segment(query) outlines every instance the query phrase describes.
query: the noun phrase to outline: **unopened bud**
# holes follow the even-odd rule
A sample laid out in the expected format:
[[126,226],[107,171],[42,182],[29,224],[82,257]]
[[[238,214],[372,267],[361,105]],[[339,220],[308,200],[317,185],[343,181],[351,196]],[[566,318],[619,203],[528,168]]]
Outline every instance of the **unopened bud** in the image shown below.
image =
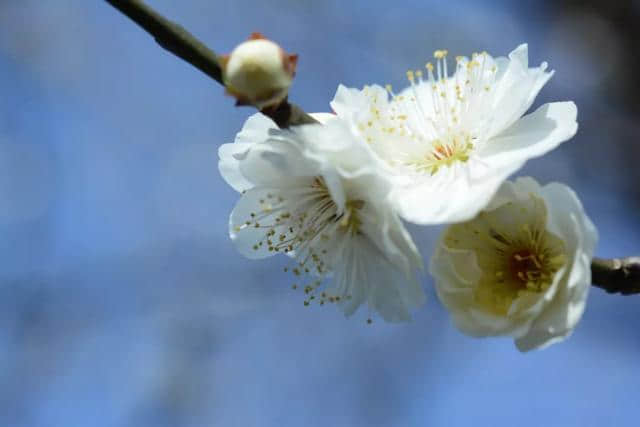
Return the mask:
[[269,107],[278,105],[287,95],[288,89],[292,82],[297,62],[297,55],[288,55],[279,45],[257,33],[253,33],[249,40],[240,44],[227,56],[222,58],[223,77],[227,92],[237,98],[237,105],[253,105],[261,110]]

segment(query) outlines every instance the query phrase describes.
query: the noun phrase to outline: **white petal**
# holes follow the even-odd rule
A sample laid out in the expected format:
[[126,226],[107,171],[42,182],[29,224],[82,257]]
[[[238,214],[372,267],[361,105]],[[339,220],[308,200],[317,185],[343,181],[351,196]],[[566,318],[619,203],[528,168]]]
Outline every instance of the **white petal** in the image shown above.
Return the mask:
[[236,136],[234,143],[221,145],[218,150],[219,160],[218,167],[221,175],[230,186],[239,192],[246,190],[253,187],[253,183],[246,179],[240,170],[239,162],[246,157],[251,147],[255,144],[263,142],[268,139],[270,130],[277,129],[277,126],[272,120],[260,113],[256,113],[248,118],[245,122],[242,129]]
[[234,143],[248,143],[253,144],[264,141],[268,138],[270,129],[278,129],[278,126],[268,117],[259,112],[249,117],[245,122],[241,131],[237,134]]
[[353,88],[349,88],[341,84],[340,84],[335,94],[333,99],[330,103],[331,107],[336,114],[344,117],[352,113],[356,109],[363,106],[362,105],[366,100],[362,99],[360,90]]
[[219,157],[218,167],[221,175],[226,182],[234,189],[239,192],[252,188],[253,184],[244,177],[240,171],[239,161],[245,157],[253,144],[249,143],[235,143],[231,144],[224,144],[220,146],[218,151]]
[[510,53],[507,67],[503,74],[500,70],[500,79],[496,82],[495,93],[493,97],[493,118],[488,137],[495,135],[510,126],[530,108],[537,94],[554,73],[546,71],[546,62],[536,68],[528,68],[528,46],[524,43]]
[[334,263],[335,267],[333,283],[327,289],[329,295],[337,295],[344,297],[339,305],[346,316],[352,315],[366,300],[367,295],[369,291],[368,284],[365,280],[366,276],[367,261],[359,250],[359,248],[354,248],[350,241],[344,239],[335,250],[337,259]]
[[281,234],[276,227],[266,227],[268,228],[255,227],[255,220],[259,225],[275,223],[274,217],[270,215],[265,215],[261,206],[261,200],[267,200],[270,193],[277,193],[277,189],[260,187],[251,189],[245,192],[235,206],[230,216],[229,223],[229,234],[237,249],[244,256],[251,259],[260,259],[274,255],[276,252],[268,250],[268,245],[266,243],[260,244],[265,238],[266,232],[271,228],[276,229],[277,235]]
[[336,263],[333,284],[327,290],[328,295],[341,295],[340,307],[347,316],[355,312],[360,305],[366,302],[373,311],[378,313],[385,320],[391,322],[410,321],[410,310],[423,304],[425,300],[424,292],[418,282],[414,278],[408,279],[393,265],[386,258],[365,236],[355,236],[343,242],[341,249],[337,254],[340,258]]
[[517,164],[542,155],[557,147],[558,145],[574,136],[577,130],[577,108],[573,102],[557,102],[543,105],[533,113],[523,117],[499,135],[488,141],[486,145],[478,154],[493,167],[498,167],[512,163]]
[[543,187],[542,192],[549,208],[549,229],[556,234],[563,237],[568,250],[571,255],[566,275],[561,282],[557,293],[542,313],[532,325],[530,332],[515,342],[520,351],[528,351],[533,349],[544,348],[569,336],[579,321],[584,311],[591,284],[591,272],[590,265],[598,238],[597,230],[585,213],[579,200],[573,191],[567,186],[557,183],[553,183]]
[[338,88],[333,100],[330,103],[332,109],[340,118],[352,118],[356,116],[369,113],[371,99],[367,94],[377,98],[381,102],[387,102],[388,96],[386,90],[378,85],[368,86],[361,90],[350,88],[340,85]]
[[590,268],[590,259],[582,255],[574,264],[571,270],[571,279],[577,286],[573,289],[568,289],[566,285],[560,287],[554,298],[545,308],[539,317],[535,320],[527,334],[516,340],[516,345],[519,350],[524,352],[536,349],[542,349],[569,336],[573,331],[584,311],[589,290],[591,277]]
[[257,145],[250,150],[246,157],[240,164],[241,174],[248,180],[258,186],[277,187],[289,187],[297,185],[296,179],[300,177],[317,176],[319,172],[319,166],[317,162],[304,155],[301,146],[294,141],[284,139],[280,140],[272,138],[268,142]]
[[531,193],[538,194],[541,190],[541,188],[537,181],[530,177],[519,177],[514,181],[505,181],[500,187],[489,204],[485,209],[487,211],[491,211],[511,201],[518,200],[529,199]]
[[367,263],[368,267],[367,278],[369,286],[368,305],[381,315],[386,321],[397,322],[410,320],[410,309],[423,305],[426,299],[425,295],[420,285],[413,277],[409,278],[405,277],[403,273],[387,260],[377,248],[370,247],[362,252],[367,256]]
[[341,179],[339,175],[334,168],[327,167],[322,170],[319,174],[323,179],[329,193],[334,203],[336,204],[338,213],[344,212],[345,204],[347,199],[345,193],[344,184]]
[[[550,183],[542,188],[540,191],[546,202],[549,210],[549,229],[556,234],[562,237],[572,245],[573,250],[580,250],[589,257],[593,257],[599,236],[596,228],[590,219],[586,214],[582,205],[578,197],[572,189],[565,185],[560,183]],[[568,234],[569,230],[576,230],[575,235]]]
[[398,188],[394,192],[393,201],[402,217],[409,222],[424,225],[460,222],[473,218],[477,213],[487,205],[501,184],[514,170],[513,165],[510,167],[491,171],[481,165],[471,169],[486,175],[474,177],[471,173],[467,174],[460,170],[442,170],[433,178],[414,185]]
[[422,269],[422,259],[411,237],[398,217],[390,208],[379,203],[377,207],[374,202],[369,200],[360,213],[364,218],[363,232],[386,258],[398,269],[404,273],[406,277],[412,277],[417,269]]

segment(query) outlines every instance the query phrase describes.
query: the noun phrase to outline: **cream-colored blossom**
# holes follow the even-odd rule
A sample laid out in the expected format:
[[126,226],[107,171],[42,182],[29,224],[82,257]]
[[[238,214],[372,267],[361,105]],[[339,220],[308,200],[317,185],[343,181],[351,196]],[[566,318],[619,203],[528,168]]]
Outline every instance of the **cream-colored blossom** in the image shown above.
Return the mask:
[[450,226],[446,229],[431,261],[430,271],[434,278],[439,298],[448,309],[456,325],[462,332],[474,336],[511,336],[521,351],[542,348],[567,337],[573,330],[583,314],[591,282],[590,264],[597,240],[597,231],[585,213],[575,193],[563,184],[553,183],[542,187],[531,178],[521,178],[513,182],[505,181],[489,205],[470,221]]

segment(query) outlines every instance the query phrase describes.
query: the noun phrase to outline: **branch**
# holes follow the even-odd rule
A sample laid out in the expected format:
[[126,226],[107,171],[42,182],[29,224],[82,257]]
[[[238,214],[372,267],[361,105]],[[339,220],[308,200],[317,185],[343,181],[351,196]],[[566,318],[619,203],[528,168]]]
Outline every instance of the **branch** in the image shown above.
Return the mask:
[[[160,46],[197,68],[217,82],[223,85],[222,72],[217,55],[210,49],[181,26],[165,18],[140,0],[104,0],[136,23],[153,37]],[[288,102],[286,98],[277,107],[262,110],[262,113],[270,117],[282,128],[301,124],[318,123],[297,106]]]
[[[217,82],[223,85],[222,72],[217,55],[210,49],[181,26],[163,17],[148,6],[141,0],[104,0],[135,22],[153,37],[160,46],[197,68]],[[640,293],[640,257],[630,257],[621,259],[606,259],[594,258],[591,265],[593,285],[601,288],[610,293],[619,293],[623,295],[628,295]],[[273,119],[277,125],[283,128],[295,125],[317,123],[314,119],[297,106],[288,102],[286,98],[277,106],[262,110],[262,113]]]
[[603,289],[609,293],[619,293],[623,295],[640,294],[640,257],[628,257],[619,259],[609,259],[593,258],[591,266],[593,285]]

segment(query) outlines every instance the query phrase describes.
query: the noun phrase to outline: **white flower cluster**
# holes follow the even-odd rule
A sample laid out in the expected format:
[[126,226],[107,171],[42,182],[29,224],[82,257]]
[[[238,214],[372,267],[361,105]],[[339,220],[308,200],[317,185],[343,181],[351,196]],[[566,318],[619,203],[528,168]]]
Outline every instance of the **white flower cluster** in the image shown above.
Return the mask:
[[543,155],[575,135],[577,108],[572,102],[549,103],[524,116],[553,72],[546,72],[546,63],[530,69],[526,45],[520,45],[506,58],[494,58],[485,52],[455,59],[455,71],[449,75],[446,50],[434,52],[435,64],[427,63],[424,71],[408,71],[409,87],[395,94],[391,87],[369,86],[361,90],[339,87],[331,106],[335,114],[315,114],[320,123],[282,130],[260,113],[249,118],[234,143],[221,146],[219,168],[226,181],[242,195],[230,217],[230,236],[241,253],[250,258],[264,258],[282,252],[293,259],[288,271],[305,295],[304,305],[334,303],[348,315],[364,304],[388,321],[407,321],[412,310],[424,304],[425,296],[416,275],[422,268],[422,258],[401,219],[420,225],[449,224],[429,264],[438,295],[460,330],[474,336],[512,335],[521,351],[542,347],[568,336],[583,313],[591,278],[590,265],[598,235],[572,190],[559,183],[542,187],[530,178],[505,181],[529,159]]

